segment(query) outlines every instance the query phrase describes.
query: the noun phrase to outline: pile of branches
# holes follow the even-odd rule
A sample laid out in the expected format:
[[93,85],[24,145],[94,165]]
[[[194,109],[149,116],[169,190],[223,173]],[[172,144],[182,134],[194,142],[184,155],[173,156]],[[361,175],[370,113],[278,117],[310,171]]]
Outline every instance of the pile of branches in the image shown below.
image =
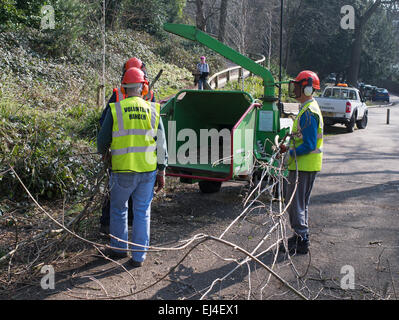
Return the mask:
[[[89,188],[84,195],[68,203],[67,199],[47,201],[45,205],[41,205],[27,187],[13,166],[9,166],[8,170],[2,171],[0,175],[10,174],[18,180],[23,190],[26,194],[31,204],[26,201],[15,202],[11,199],[5,200],[1,204],[9,210],[0,210],[0,230],[1,236],[0,268],[2,276],[0,278],[0,289],[10,290],[24,284],[30,284],[30,280],[39,275],[41,266],[49,264],[55,264],[59,259],[64,257],[69,248],[74,252],[78,247],[85,249],[84,243],[92,243],[87,239],[93,237],[89,229],[93,219],[93,214],[100,211],[107,191],[108,179],[108,170],[106,166],[103,167],[86,182]],[[100,162],[100,156],[93,154],[88,154],[92,161]],[[4,248],[9,249],[6,253]]]

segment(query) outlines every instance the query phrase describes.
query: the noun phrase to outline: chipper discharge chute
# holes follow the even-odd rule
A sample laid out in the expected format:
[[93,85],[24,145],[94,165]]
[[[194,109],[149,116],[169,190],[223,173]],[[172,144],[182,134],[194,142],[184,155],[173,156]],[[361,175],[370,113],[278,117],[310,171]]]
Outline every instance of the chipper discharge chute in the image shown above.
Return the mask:
[[199,42],[230,60],[262,78],[264,85],[264,97],[260,100],[255,100],[249,93],[242,91],[182,90],[172,98],[162,107],[161,114],[165,128],[167,138],[169,159],[168,160],[167,175],[180,177],[182,182],[192,183],[198,181],[202,192],[215,192],[219,190],[223,181],[246,179],[252,175],[255,165],[255,159],[262,161],[269,161],[272,153],[272,143],[277,135],[283,137],[289,131],[289,127],[280,129],[280,116],[274,93],[275,83],[270,71],[203,32],[192,26],[176,24],[164,24],[165,30],[191,40]]

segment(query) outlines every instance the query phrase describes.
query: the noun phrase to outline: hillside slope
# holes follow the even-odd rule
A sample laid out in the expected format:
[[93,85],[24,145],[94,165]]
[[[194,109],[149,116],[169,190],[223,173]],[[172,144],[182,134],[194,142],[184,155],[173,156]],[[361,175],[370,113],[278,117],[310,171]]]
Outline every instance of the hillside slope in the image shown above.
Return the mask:
[[[49,41],[47,35],[33,29],[26,29],[18,32],[5,32],[0,35],[0,111],[1,116],[0,131],[1,156],[0,163],[0,172],[6,171],[12,164],[25,183],[31,188],[34,195],[59,198],[65,194],[71,195],[71,191],[83,190],[85,184],[78,186],[76,181],[89,179],[93,163],[88,166],[87,160],[70,160],[70,155],[82,153],[83,148],[85,153],[96,153],[95,140],[99,128],[98,121],[103,107],[98,95],[101,81],[102,67],[102,54],[101,37],[93,31],[78,39],[66,50],[60,53],[57,49],[60,44],[56,41]],[[193,68],[200,55],[206,54],[213,70],[222,67],[222,59],[196,44],[167,35],[155,37],[143,32],[107,32],[106,53],[106,100],[112,93],[112,89],[120,83],[122,66],[127,59],[133,56],[140,57],[146,64],[151,81],[161,68],[164,72],[154,88],[157,100],[167,97],[183,88],[192,86],[193,77],[189,68]],[[17,179],[8,172],[1,176],[1,194],[11,198],[20,193],[21,188]]]

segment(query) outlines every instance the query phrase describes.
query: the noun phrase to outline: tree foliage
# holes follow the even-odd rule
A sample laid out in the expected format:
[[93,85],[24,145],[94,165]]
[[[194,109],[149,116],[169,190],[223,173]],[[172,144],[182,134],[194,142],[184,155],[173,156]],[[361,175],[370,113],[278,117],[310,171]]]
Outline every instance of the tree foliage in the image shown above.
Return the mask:
[[[392,67],[398,60],[398,42],[391,40],[397,38],[398,30],[393,29],[393,20],[386,7],[381,6],[376,9],[367,21],[363,20],[367,11],[374,3],[366,0],[340,1],[316,1],[312,0],[302,1],[295,1],[298,5],[299,10],[290,12],[288,18],[293,24],[292,32],[289,36],[289,40],[287,70],[294,75],[299,70],[308,68],[319,72],[322,77],[332,72],[346,74],[354,72],[356,60],[354,53],[356,46],[359,51],[360,57],[359,74],[352,77],[359,80],[372,81],[389,77],[392,71]],[[356,30],[345,30],[341,28],[340,21],[343,16],[340,12],[341,7],[348,4],[353,6],[355,10]],[[363,23],[362,40],[359,43],[359,27]],[[356,84],[356,80],[352,80],[353,84]]]
[[[339,0],[335,1],[321,0],[292,0],[284,2],[283,41],[283,66],[293,77],[302,69],[311,69],[317,71],[322,78],[333,72],[337,73],[348,74],[353,63],[351,53],[355,44],[356,35],[354,30],[345,30],[341,28],[341,8],[345,5],[352,5],[355,10],[355,18],[358,26],[367,11],[375,2],[370,0]],[[253,52],[261,53],[270,58],[275,64],[279,62],[280,0],[261,1],[257,0],[231,0],[228,5],[226,26],[224,42],[246,55]],[[399,20],[397,9],[399,5],[393,6],[394,1],[383,1],[364,24],[364,36],[361,46],[360,59],[359,78],[366,81],[395,77],[395,67],[399,60],[398,50],[399,36],[399,27],[394,28],[394,21]],[[222,0],[202,0],[202,11],[206,20],[206,31],[218,35],[221,22],[225,17],[220,15]],[[191,16],[193,22],[198,12],[198,1],[190,1],[186,8],[186,13]]]

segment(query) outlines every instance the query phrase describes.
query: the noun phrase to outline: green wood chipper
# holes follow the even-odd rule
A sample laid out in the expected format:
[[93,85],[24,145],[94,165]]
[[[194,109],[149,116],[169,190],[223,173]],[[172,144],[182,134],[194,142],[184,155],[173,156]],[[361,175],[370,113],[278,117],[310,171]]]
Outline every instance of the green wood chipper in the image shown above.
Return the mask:
[[219,191],[222,182],[232,180],[247,180],[254,173],[256,160],[263,161],[269,161],[272,154],[272,144],[277,134],[281,139],[290,131],[289,127],[280,128],[280,111],[276,104],[275,89],[276,84],[270,71],[247,57],[239,53],[193,26],[167,23],[163,25],[166,31],[200,43],[218,53],[231,61],[263,79],[264,95],[260,100],[255,100],[249,93],[242,91],[206,90],[183,90],[179,92],[162,106],[161,113],[167,137],[169,157],[167,171],[168,176],[180,177],[181,182],[190,183],[199,182],[201,191],[207,193]]

